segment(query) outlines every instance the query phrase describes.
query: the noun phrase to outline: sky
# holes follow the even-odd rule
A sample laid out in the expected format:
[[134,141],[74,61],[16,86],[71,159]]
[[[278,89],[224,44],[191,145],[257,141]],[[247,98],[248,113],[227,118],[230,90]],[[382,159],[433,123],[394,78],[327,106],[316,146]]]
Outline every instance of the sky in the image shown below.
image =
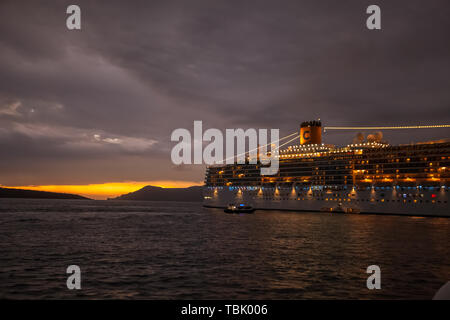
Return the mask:
[[[446,0],[375,1],[381,8],[382,30],[368,30],[366,9],[373,1],[294,0],[290,1],[195,1],[37,1],[3,0],[0,4],[0,185],[28,187],[57,191],[73,190],[99,199],[133,190],[147,184],[171,187],[203,184],[205,165],[173,165],[170,159],[170,152],[175,143],[170,141],[171,132],[178,128],[192,129],[194,120],[202,120],[204,128],[279,128],[282,136],[298,130],[301,122],[320,118],[326,126],[426,125],[450,123],[450,2]],[[449,129],[384,132],[384,139],[393,144],[449,138]],[[81,7],[81,30],[67,30],[66,25],[66,7],[75,3]],[[344,145],[351,142],[355,132],[328,132],[323,136],[326,143]]]

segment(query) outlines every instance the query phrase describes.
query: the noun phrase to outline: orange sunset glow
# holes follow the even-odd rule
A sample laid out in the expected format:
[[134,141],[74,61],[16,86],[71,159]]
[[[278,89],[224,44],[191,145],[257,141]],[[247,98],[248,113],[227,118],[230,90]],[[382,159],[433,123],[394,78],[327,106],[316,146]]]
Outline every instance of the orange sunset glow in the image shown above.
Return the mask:
[[204,182],[193,181],[158,180],[160,181],[138,181],[116,182],[97,184],[75,185],[43,185],[21,186],[3,186],[1,187],[10,188],[32,190],[76,194],[98,200],[104,200],[111,197],[116,197],[120,195],[136,191],[148,185],[157,186],[165,188],[183,188],[191,186],[200,186]]

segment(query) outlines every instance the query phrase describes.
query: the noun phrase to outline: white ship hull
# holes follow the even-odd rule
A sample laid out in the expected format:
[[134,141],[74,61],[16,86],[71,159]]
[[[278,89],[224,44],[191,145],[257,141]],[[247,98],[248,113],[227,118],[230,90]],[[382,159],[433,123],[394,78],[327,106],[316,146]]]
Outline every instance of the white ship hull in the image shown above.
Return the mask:
[[235,190],[230,190],[226,187],[218,188],[205,187],[203,205],[207,207],[215,207],[222,208],[231,203],[244,203],[258,209],[305,211],[334,211],[338,208],[348,211],[364,213],[389,214],[419,216],[429,216],[450,217],[450,209],[448,199],[449,188],[437,188],[433,190],[426,190],[413,188],[402,190],[365,190],[361,191],[337,190],[318,192],[311,191],[300,194],[292,190],[286,190],[269,188],[263,191],[255,190],[247,190],[243,188]]

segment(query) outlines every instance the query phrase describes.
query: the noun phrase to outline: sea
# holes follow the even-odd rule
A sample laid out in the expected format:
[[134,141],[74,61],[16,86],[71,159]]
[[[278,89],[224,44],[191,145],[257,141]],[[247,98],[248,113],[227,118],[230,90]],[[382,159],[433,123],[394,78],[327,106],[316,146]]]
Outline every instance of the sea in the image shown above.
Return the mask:
[[[310,212],[257,211],[253,214],[226,214],[220,209],[205,208],[199,203],[129,201],[0,199],[0,298],[5,299],[431,299],[438,289],[450,279],[450,218],[323,213]],[[69,290],[66,281],[72,274],[66,272],[69,265],[77,265],[80,271],[81,290]],[[377,265],[380,271],[380,289],[368,289],[367,280],[372,274],[367,272],[367,267]]]

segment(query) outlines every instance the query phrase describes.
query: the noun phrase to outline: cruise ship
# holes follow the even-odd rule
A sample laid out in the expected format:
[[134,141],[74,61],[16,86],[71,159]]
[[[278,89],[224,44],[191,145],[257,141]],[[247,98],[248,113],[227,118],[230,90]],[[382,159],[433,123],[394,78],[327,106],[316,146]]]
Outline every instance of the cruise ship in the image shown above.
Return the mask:
[[344,146],[338,147],[322,143],[322,127],[320,121],[308,121],[300,124],[299,143],[274,152],[279,161],[279,169],[277,175],[265,176],[260,173],[261,163],[251,164],[249,160],[244,164],[226,164],[209,166],[206,171],[203,199],[203,206],[208,207],[226,208],[229,204],[243,203],[256,209],[353,213],[367,213],[421,216],[450,216],[449,196],[450,142],[445,140],[394,146],[373,138]]

